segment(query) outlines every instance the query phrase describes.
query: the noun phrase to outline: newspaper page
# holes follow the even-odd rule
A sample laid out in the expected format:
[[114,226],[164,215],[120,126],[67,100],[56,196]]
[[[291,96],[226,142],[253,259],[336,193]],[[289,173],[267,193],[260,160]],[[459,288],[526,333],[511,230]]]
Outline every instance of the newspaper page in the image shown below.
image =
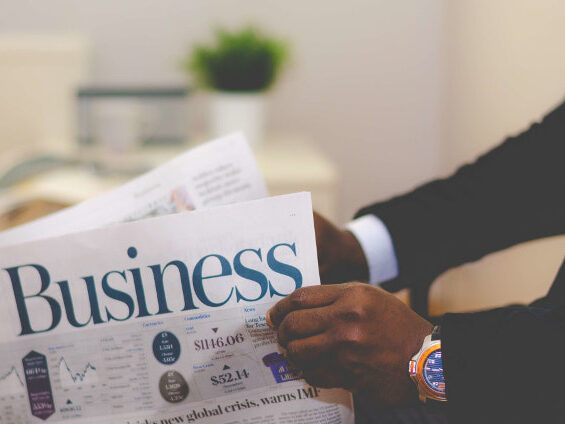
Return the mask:
[[267,193],[264,182],[250,149],[241,133],[236,133],[205,144],[190,150],[165,164],[101,196],[36,221],[0,233],[0,246],[96,228],[120,222],[134,221],[139,219],[201,208],[266,197]]
[[351,393],[338,389],[321,389],[309,386],[277,350],[276,334],[266,325],[265,314],[270,306],[300,286],[320,284],[310,194],[300,193],[154,218],[0,248],[0,282],[3,295],[0,299],[0,423],[108,423],[131,424],[209,423],[328,424],[354,423]]

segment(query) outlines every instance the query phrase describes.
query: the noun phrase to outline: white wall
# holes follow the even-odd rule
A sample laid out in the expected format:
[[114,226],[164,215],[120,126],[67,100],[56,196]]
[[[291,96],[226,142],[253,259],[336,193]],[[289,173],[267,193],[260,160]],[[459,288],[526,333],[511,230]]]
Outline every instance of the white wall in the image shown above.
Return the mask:
[[[214,25],[238,26],[251,21],[291,41],[294,61],[271,96],[270,131],[293,132],[308,134],[336,163],[342,175],[340,220],[345,221],[360,205],[403,191],[440,173],[446,173],[502,140],[506,134],[517,132],[561,100],[565,92],[565,3],[560,0],[481,0],[465,1],[423,0],[276,1],[266,0],[119,0],[78,1],[74,0],[0,0],[0,31],[82,32],[91,38],[94,54],[92,67],[93,81],[101,83],[160,83],[183,82],[186,78],[177,68],[179,59],[194,41],[209,38]],[[471,309],[518,301],[526,302],[544,294],[565,252],[565,240],[558,238],[550,241],[530,243],[448,272],[434,285],[433,301],[436,311]],[[203,125],[205,101],[197,96],[195,103],[195,126]]]
[[[565,2],[558,0],[474,0],[450,2],[448,10],[448,58],[445,123],[444,168],[450,170],[500,142],[507,135],[519,132],[564,99],[565,90]],[[470,264],[448,272],[434,285],[432,298],[436,311],[463,310],[499,305],[514,302],[529,302],[545,294],[556,273],[565,252],[565,238],[559,237],[550,240],[534,242],[492,255],[475,264]]]
[[[276,1],[266,0],[119,0],[78,1],[74,0],[0,0],[0,31],[82,32],[91,38],[94,52],[92,68],[93,80],[100,83],[161,83],[182,82],[185,78],[176,65],[193,41],[209,38],[214,24],[234,27],[252,21],[292,42],[293,62],[272,95],[270,129],[277,132],[307,133],[336,163],[342,173],[340,220],[345,221],[360,205],[403,191],[429,178],[451,170],[502,140],[505,135],[517,132],[561,100],[565,90],[565,4],[560,0],[481,0],[465,1],[423,0]],[[436,311],[471,309],[518,301],[528,301],[545,293],[565,250],[565,240],[558,238],[550,241],[531,243],[446,273],[434,287],[433,301]],[[195,102],[196,125],[203,125],[205,103],[199,96]]]
[[[179,59],[194,41],[209,38],[214,25],[238,26],[248,22],[256,22],[262,27],[291,41],[293,50],[293,62],[279,85],[272,94],[270,125],[271,131],[307,134],[333,158],[342,174],[340,218],[344,221],[360,206],[408,188],[437,174],[441,131],[441,88],[443,64],[442,47],[445,16],[445,0],[384,0],[312,1],[228,0],[109,0],[87,1],[65,0],[0,0],[0,31],[83,32],[93,40],[93,80],[102,83],[167,83],[185,81],[177,66]],[[198,97],[195,103],[196,125],[202,125],[204,101]]]

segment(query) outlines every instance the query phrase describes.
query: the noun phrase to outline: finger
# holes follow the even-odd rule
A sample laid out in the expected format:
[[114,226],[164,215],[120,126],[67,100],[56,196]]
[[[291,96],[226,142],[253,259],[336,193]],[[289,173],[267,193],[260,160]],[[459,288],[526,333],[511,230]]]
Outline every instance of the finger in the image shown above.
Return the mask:
[[340,386],[340,381],[338,373],[334,372],[335,368],[327,363],[326,365],[318,367],[314,369],[307,370],[303,372],[303,377],[310,385],[321,388],[332,388]]
[[352,375],[346,371],[341,369],[335,361],[331,361],[321,366],[303,371],[302,375],[306,382],[313,386],[321,388],[336,388],[336,387],[348,389],[354,387],[354,379]]
[[307,337],[324,332],[329,326],[331,320],[332,312],[331,307],[322,307],[320,308],[308,309],[293,311],[286,315],[278,327],[278,343],[285,348],[290,341]]
[[296,310],[312,308],[324,306],[331,304],[337,297],[341,290],[335,286],[311,286],[298,289],[288,296],[280,301],[268,311],[266,319],[268,324],[274,328],[278,327],[286,315],[292,311]]
[[286,347],[286,354],[289,359],[302,369],[304,370],[316,368],[323,364],[333,361],[334,357],[334,341],[326,332],[306,338],[294,340],[288,343]]

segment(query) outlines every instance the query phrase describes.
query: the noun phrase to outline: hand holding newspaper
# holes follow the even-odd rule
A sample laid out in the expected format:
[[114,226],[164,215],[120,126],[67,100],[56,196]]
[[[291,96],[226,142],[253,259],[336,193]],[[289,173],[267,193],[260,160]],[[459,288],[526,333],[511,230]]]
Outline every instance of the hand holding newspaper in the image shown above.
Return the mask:
[[[67,222],[66,234],[40,240],[24,225],[22,235],[28,242],[0,248],[0,282],[2,289],[0,339],[0,422],[15,423],[41,422],[146,424],[153,423],[353,423],[352,396],[344,390],[313,388],[300,379],[300,373],[279,353],[275,334],[266,324],[265,315],[270,306],[300,286],[319,284],[311,202],[307,193],[257,200],[81,231],[94,226],[73,221],[82,215],[71,210],[33,225],[37,229],[56,218]],[[249,187],[262,187],[252,168],[252,176],[238,182]],[[126,211],[122,208],[113,220],[108,216],[106,224],[122,221]],[[94,200],[89,208],[93,224],[100,201]],[[235,166],[249,153],[236,147]],[[240,190],[248,197],[261,197],[258,190]],[[193,192],[193,184],[186,184],[187,192]],[[9,237],[17,240],[17,228]]]

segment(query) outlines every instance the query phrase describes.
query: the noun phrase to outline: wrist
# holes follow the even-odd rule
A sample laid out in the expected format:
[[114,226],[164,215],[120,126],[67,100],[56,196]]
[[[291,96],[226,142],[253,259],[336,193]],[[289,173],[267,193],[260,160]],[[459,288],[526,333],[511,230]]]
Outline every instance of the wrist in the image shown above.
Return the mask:
[[424,341],[427,336],[432,334],[434,327],[432,323],[424,319],[422,319],[421,325],[419,325],[410,341],[408,349],[408,359],[410,359],[419,352],[423,345]]
[[[413,327],[413,333],[407,341],[401,362],[404,370],[406,370],[406,367],[420,351],[424,343],[426,337],[432,333],[433,329],[433,325],[426,320],[422,319],[420,325]],[[415,386],[409,372],[408,374],[404,374],[407,382],[408,383],[412,393],[411,397],[414,402],[418,403],[418,395],[417,384]]]
[[408,368],[410,377],[414,382],[418,392],[418,396],[421,402],[432,404],[434,406],[444,405],[447,400],[444,374],[441,343],[439,326],[436,326],[424,339],[422,345],[417,353],[410,359]]

